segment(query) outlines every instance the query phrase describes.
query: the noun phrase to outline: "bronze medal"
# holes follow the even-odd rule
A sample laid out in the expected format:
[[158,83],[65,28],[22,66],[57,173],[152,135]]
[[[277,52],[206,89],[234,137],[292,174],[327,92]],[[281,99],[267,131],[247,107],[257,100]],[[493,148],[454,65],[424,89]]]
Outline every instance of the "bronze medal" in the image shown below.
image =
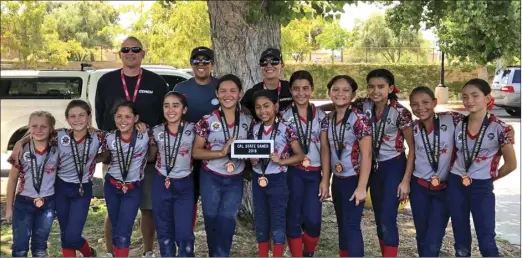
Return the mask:
[[263,188],[267,186],[268,184],[268,179],[265,177],[263,176],[258,178],[258,182],[259,186]]
[[33,201],[33,202],[35,206],[35,207],[40,208],[44,205],[44,200],[40,197],[36,198]]
[[128,190],[128,188],[126,184],[124,183],[123,182],[121,189],[124,194],[126,194]]
[[335,165],[335,169],[337,173],[339,173],[343,172],[343,165],[339,162]]
[[467,187],[467,186],[471,185],[472,181],[472,179],[467,175],[463,176],[462,177],[462,184]]
[[230,161],[226,163],[225,166],[228,173],[233,173],[235,170],[235,166],[233,162]]
[[171,182],[170,184],[170,180],[167,176],[165,179],[165,188],[168,189],[169,189]]
[[431,177],[431,185],[435,187],[439,186],[440,185],[440,181],[439,177],[434,175],[434,176]]
[[302,165],[305,169],[309,169],[308,168],[311,164],[311,162],[309,158],[305,156],[304,160],[302,161]]

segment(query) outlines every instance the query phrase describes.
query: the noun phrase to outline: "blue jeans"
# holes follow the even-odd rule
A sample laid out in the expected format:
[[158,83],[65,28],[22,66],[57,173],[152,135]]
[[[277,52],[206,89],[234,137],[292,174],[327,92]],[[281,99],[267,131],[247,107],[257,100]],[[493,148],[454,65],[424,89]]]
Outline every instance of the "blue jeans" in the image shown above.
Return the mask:
[[209,257],[223,257],[230,256],[230,252],[234,233],[236,228],[236,220],[242,199],[243,195],[243,179],[242,175],[223,176],[215,174],[214,172],[200,169],[200,193],[201,197],[203,214],[209,252]]
[[169,179],[171,183],[169,189],[165,188],[165,176],[155,173],[152,185],[152,211],[156,229],[159,248],[162,257],[172,257],[176,256],[176,249],[178,249],[178,257],[194,257],[194,236],[192,228],[192,220],[194,211],[192,208],[194,201],[194,180],[191,175],[180,179]]
[[129,248],[132,232],[132,230],[137,213],[140,206],[142,195],[140,182],[134,183],[134,189],[130,190],[130,189],[124,194],[122,190],[113,185],[109,182],[111,177],[109,174],[106,173],[104,185],[104,193],[109,217],[111,224],[111,228],[113,245],[119,248]]
[[449,218],[448,208],[446,204],[446,196],[445,189],[439,190],[431,190],[419,184],[417,177],[412,177],[411,181],[410,204],[416,231],[416,238],[419,257],[438,257],[441,249],[442,242],[448,222]]
[[332,185],[332,195],[336,217],[337,218],[339,238],[339,250],[343,250],[348,252],[351,257],[364,257],[364,243],[361,228],[361,224],[364,202],[355,207],[355,200],[350,201],[350,199],[358,185],[359,176],[344,177],[342,178],[334,175]]
[[321,180],[321,171],[305,171],[292,166],[288,168],[288,177],[289,199],[287,214],[287,234],[288,238],[294,238],[301,237],[301,230],[302,224],[305,233],[314,238],[319,237],[321,228],[322,203],[319,198],[319,187]]
[[44,205],[39,208],[35,207],[33,200],[27,199],[23,196],[18,195],[15,199],[13,210],[12,225],[13,236],[12,253],[12,257],[27,257],[29,249],[29,241],[31,241],[31,251],[33,257],[45,257],[47,254],[47,243],[48,239],[54,219],[55,211],[55,205],[54,196],[49,197],[44,199]]
[[87,217],[92,196],[92,182],[83,184],[84,194],[80,197],[79,190],[79,184],[65,182],[57,176],[55,186],[56,192],[55,196],[56,204],[56,214],[60,226],[61,242],[62,248],[73,249],[78,250],[83,246],[86,240],[82,237],[82,233]]
[[499,257],[499,253],[495,238],[495,196],[493,192],[493,183],[491,179],[487,179],[483,180],[473,179],[471,185],[465,187],[461,182],[461,177],[450,173],[448,177],[448,186],[446,190],[446,196],[454,234],[455,246],[455,256],[460,257],[469,257],[471,254],[471,242],[470,211],[473,218],[473,220],[477,237],[479,249],[483,257]]
[[274,244],[285,244],[286,238],[286,213],[289,197],[289,193],[287,179],[287,174],[283,172],[275,174],[266,175],[269,184],[263,188],[259,186],[258,179],[261,175],[254,172],[252,175],[252,185],[255,223],[256,233],[256,239],[258,243],[267,242],[269,239],[270,232],[272,232],[272,240]]

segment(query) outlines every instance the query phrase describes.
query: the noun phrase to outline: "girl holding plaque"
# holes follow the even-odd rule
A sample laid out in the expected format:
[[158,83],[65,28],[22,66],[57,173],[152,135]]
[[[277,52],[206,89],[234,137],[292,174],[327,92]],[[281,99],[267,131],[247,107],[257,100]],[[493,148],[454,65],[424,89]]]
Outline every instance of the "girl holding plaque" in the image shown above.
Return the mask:
[[11,157],[8,161],[12,165],[7,186],[6,212],[5,217],[7,221],[12,221],[13,240],[12,249],[12,257],[26,257],[29,250],[29,242],[31,242],[31,250],[33,257],[42,257],[47,256],[47,242],[54,219],[55,205],[55,180],[58,163],[58,152],[55,146],[49,144],[50,135],[55,125],[55,118],[47,111],[35,111],[29,117],[30,142],[23,145],[22,152],[17,157],[18,161]]
[[242,111],[238,103],[242,92],[242,84],[237,76],[229,74],[221,77],[216,88],[216,95],[220,104],[219,108],[201,119],[195,126],[196,134],[193,150],[193,158],[203,160],[203,166],[200,172],[200,190],[205,227],[209,252],[209,256],[215,256],[220,257],[229,256],[236,225],[236,217],[239,210],[243,194],[243,178],[242,173],[245,167],[245,160],[231,158],[230,151],[232,142],[237,139],[247,139],[253,119]]
[[398,102],[397,94],[399,91],[392,73],[384,68],[371,71],[367,76],[368,92],[369,97],[357,99],[353,104],[357,109],[362,110],[369,119],[372,125],[373,166],[370,181],[371,197],[382,255],[388,257],[396,257],[398,252],[399,236],[397,225],[397,215],[400,202],[407,200],[410,189],[410,181],[414,166],[414,151],[410,151],[406,160],[404,141],[408,144],[409,150],[415,150],[412,127],[413,123],[411,112]]
[[[483,257],[498,257],[499,253],[495,239],[495,196],[493,192],[493,182],[507,175],[516,169],[517,163],[513,146],[514,140],[507,136],[512,129],[494,115],[488,112],[488,106],[491,102],[491,87],[486,81],[479,79],[472,79],[465,84],[462,89],[462,101],[469,115],[457,124],[454,137],[456,150],[456,158],[448,177],[448,186],[446,192],[448,206],[454,232],[456,256],[471,256],[471,244],[470,213],[473,217],[477,238],[480,239],[478,245]],[[498,169],[501,156],[504,160],[504,164]]]
[[157,155],[156,166],[157,173],[153,181],[152,194],[152,209],[157,235],[160,252],[162,257],[194,257],[194,236],[192,228],[192,221],[194,210],[189,208],[194,202],[194,183],[192,171],[192,147],[195,136],[194,124],[187,122],[183,119],[187,111],[187,101],[184,95],[178,92],[173,91],[166,94],[163,105],[164,116],[166,123],[155,126],[152,130],[153,137],[149,151],[151,158]]
[[332,193],[335,211],[337,219],[339,235],[339,257],[345,257],[364,257],[364,242],[360,227],[372,161],[371,125],[367,117],[360,111],[350,106],[351,101],[355,95],[358,86],[354,79],[346,75],[337,75],[327,85],[328,93],[336,109],[328,115],[328,137],[331,154],[331,168],[333,176]]
[[148,157],[147,153],[150,139],[153,137],[147,133],[142,133],[135,129],[135,125],[139,118],[134,102],[129,101],[125,101],[115,106],[114,111],[114,119],[117,129],[111,132],[107,133],[102,145],[102,157],[110,156],[110,162],[107,173],[105,176],[104,191],[109,218],[111,222],[111,227],[114,257],[127,257],[129,254],[129,249],[133,225],[141,200],[141,181],[143,178],[143,171]]
[[[304,161],[297,165],[288,167],[289,203],[287,213],[287,233],[289,249],[294,257],[313,256],[318,243],[321,227],[322,201],[329,198],[330,172],[330,153],[327,134],[328,122],[325,112],[310,103],[310,98],[313,92],[314,86],[313,79],[310,73],[306,71],[298,71],[293,73],[290,79],[291,91],[294,102],[282,113],[282,118],[298,136],[298,140],[305,155]],[[304,223],[304,234],[300,229]]]
[[256,239],[258,243],[258,251],[260,257],[267,257],[269,249],[269,238],[271,232],[273,243],[273,257],[282,257],[286,238],[286,212],[288,204],[289,193],[286,173],[289,166],[300,164],[304,161],[305,156],[300,146],[295,133],[289,125],[276,117],[277,113],[278,107],[276,94],[268,90],[260,90],[254,94],[254,99],[256,115],[261,121],[254,125],[252,131],[251,139],[258,140],[274,140],[274,152],[269,159],[250,159],[253,167],[252,185],[256,235]]

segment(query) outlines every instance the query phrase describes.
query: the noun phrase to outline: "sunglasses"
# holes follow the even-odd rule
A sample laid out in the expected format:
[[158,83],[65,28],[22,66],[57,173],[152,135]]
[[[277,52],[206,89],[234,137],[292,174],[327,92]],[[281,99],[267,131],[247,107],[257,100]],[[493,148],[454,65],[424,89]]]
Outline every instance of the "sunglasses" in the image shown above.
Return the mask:
[[131,51],[134,53],[139,53],[143,50],[142,49],[141,47],[123,47],[119,50],[123,53],[129,53]]
[[209,59],[204,58],[202,59],[192,59],[191,62],[192,65],[200,65],[198,64],[208,65],[212,63],[213,62]]
[[266,60],[261,60],[259,64],[261,67],[265,67],[269,64],[273,66],[277,66],[277,65],[281,64],[281,61],[277,59],[264,59]]

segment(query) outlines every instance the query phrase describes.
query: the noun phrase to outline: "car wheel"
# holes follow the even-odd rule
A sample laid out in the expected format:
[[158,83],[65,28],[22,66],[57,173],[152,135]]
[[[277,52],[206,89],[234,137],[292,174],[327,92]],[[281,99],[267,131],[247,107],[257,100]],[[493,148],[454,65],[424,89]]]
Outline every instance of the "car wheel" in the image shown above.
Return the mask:
[[506,112],[510,115],[516,117],[520,117],[521,115],[521,109],[519,108],[517,109],[506,109]]

